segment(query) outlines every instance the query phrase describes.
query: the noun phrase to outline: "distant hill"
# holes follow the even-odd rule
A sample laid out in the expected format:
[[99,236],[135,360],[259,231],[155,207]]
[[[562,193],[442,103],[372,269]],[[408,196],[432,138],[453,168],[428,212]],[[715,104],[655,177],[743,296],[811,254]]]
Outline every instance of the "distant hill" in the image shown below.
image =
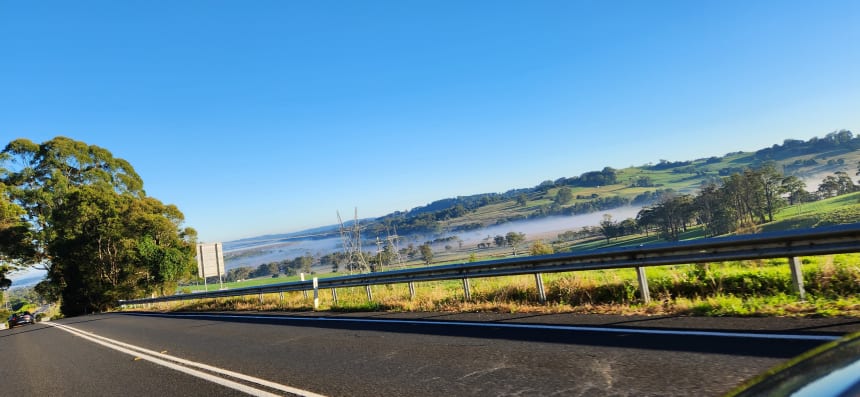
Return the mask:
[[441,199],[405,212],[398,211],[364,223],[369,235],[384,235],[394,230],[401,234],[421,233],[428,234],[474,230],[508,222],[560,215],[577,215],[627,206],[645,206],[653,203],[666,193],[696,193],[704,183],[719,182],[722,178],[749,168],[757,168],[766,163],[773,163],[786,176],[793,175],[807,182],[807,191],[815,191],[823,175],[843,171],[853,176],[860,161],[860,137],[845,129],[828,134],[822,138],[815,137],[807,141],[787,139],[782,143],[753,152],[733,152],[723,156],[673,162],[663,160],[636,167],[617,169],[610,167],[573,176],[544,181],[531,188],[515,188],[503,193],[487,193]]
[[[846,129],[828,134],[822,138],[815,137],[807,141],[787,139],[782,143],[753,152],[733,152],[720,156],[673,162],[663,160],[639,166],[616,169],[608,166],[579,175],[538,182],[534,187],[514,188],[502,193],[484,193],[440,199],[408,211],[396,211],[381,217],[359,220],[365,238],[371,239],[396,233],[402,235],[419,234],[429,236],[478,230],[511,222],[563,215],[578,215],[610,210],[628,206],[641,207],[652,204],[668,193],[696,193],[704,183],[718,182],[724,177],[771,162],[786,176],[793,175],[806,181],[808,191],[815,191],[820,180],[826,175],[841,171],[854,175],[860,162],[860,138]],[[291,245],[299,241],[320,240],[339,240],[338,225],[330,225],[293,233],[262,236],[225,243],[225,251],[241,251],[263,246]],[[353,219],[343,219],[346,226],[352,225]]]

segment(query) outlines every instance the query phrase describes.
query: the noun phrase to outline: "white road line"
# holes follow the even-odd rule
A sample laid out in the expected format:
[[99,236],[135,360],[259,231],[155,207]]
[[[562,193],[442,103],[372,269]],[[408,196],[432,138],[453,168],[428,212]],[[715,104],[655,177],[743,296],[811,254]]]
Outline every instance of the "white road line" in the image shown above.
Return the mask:
[[65,325],[54,323],[47,323],[49,325],[101,345],[142,359],[172,369],[236,390],[255,396],[279,396],[272,393],[190,368],[194,367],[256,384],[300,396],[315,397],[323,397],[323,395],[295,388],[247,375],[161,353],[101,336]]
[[216,318],[263,319],[271,320],[276,319],[294,321],[318,321],[364,323],[426,325],[443,325],[477,327],[558,330],[625,334],[721,337],[763,339],[790,340],[829,341],[839,340],[840,336],[772,333],[764,333],[713,331],[626,328],[562,325],[485,322],[434,321],[418,320],[343,318],[319,317],[269,316],[210,314],[164,314],[126,313],[131,315],[144,316],[206,318]]

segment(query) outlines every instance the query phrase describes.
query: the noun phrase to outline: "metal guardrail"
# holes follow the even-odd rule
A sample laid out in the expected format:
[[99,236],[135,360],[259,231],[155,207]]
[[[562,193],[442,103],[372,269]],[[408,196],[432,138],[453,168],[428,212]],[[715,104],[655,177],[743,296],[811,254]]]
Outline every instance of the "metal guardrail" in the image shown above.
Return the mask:
[[644,267],[651,266],[776,258],[781,257],[789,258],[795,289],[803,300],[804,294],[799,257],[831,254],[860,252],[860,223],[846,225],[780,232],[693,240],[674,243],[664,243],[537,256],[521,257],[497,260],[343,276],[216,291],[131,300],[119,301],[119,305],[132,305],[174,301],[256,295],[294,291],[314,291],[316,297],[320,288],[332,289],[333,300],[337,301],[336,289],[365,286],[369,299],[373,299],[370,286],[403,283],[410,283],[410,292],[414,296],[413,282],[463,279],[466,300],[470,298],[468,279],[473,278],[534,274],[541,302],[545,300],[541,274],[545,273],[634,267],[638,271],[640,291],[645,302],[650,300]]

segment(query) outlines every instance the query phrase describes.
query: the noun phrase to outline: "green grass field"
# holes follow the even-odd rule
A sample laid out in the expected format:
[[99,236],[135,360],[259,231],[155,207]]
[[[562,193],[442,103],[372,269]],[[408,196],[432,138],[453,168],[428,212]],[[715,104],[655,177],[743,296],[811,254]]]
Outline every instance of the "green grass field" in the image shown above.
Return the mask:
[[774,221],[761,226],[761,231],[775,231],[817,227],[851,223],[860,221],[860,192],[848,194],[815,202],[796,205],[784,208],[775,214]]

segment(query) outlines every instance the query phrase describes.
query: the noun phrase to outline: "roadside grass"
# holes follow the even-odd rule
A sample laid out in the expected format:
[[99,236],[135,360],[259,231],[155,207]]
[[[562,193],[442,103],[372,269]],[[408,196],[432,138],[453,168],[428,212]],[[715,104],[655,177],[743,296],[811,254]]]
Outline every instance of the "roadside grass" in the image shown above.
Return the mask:
[[[807,299],[801,302],[793,289],[787,259],[650,267],[646,269],[653,302],[647,304],[642,303],[634,269],[622,269],[543,274],[547,303],[539,303],[533,275],[470,279],[472,300],[465,301],[462,280],[415,283],[416,296],[411,300],[407,283],[372,287],[373,300],[368,300],[365,287],[338,288],[336,304],[330,290],[319,290],[320,310],[338,312],[371,311],[419,312],[426,311],[466,312],[553,313],[660,314],[711,316],[860,316],[860,254],[803,257],[803,272]],[[231,298],[206,299],[152,305],[151,310],[198,310],[313,311],[313,293],[308,290],[307,297],[301,292],[264,294],[261,302],[259,295]]]

